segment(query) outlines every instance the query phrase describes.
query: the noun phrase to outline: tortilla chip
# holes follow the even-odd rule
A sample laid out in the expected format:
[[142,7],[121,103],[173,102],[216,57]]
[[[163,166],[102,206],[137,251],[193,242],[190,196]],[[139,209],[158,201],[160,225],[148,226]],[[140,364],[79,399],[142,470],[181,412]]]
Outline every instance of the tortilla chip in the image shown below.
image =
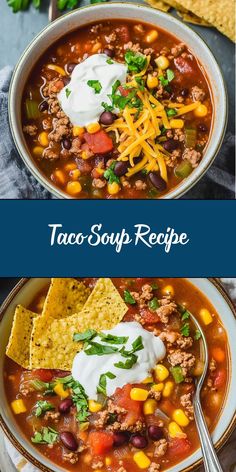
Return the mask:
[[76,280],[72,278],[52,278],[50,287],[43,307],[42,316],[47,317],[45,318],[51,317],[57,319],[64,318],[80,311],[83,307],[90,293],[90,289],[86,287],[83,283]]
[[177,13],[183,20],[184,21],[189,23],[198,25],[203,26],[208,26],[208,27],[212,26],[211,24],[199,17],[195,15],[190,12],[186,13],[178,10]]
[[30,342],[33,325],[33,321],[38,315],[20,305],[18,305],[15,310],[13,322],[10,336],[8,344],[6,351],[7,356],[14,360],[18,364],[27,369],[29,368],[30,346]]
[[218,1],[214,0],[178,0],[178,3],[189,11],[195,14],[217,28],[220,31],[227,36],[232,40],[235,41],[235,4],[234,0],[222,0]]
[[89,328],[100,331],[101,330],[111,329],[119,323],[123,318],[128,309],[122,298],[110,279],[103,278],[98,280],[84,307],[80,312],[63,319],[57,320],[51,318],[39,317],[34,320],[30,351],[31,360],[30,364],[31,368],[39,368],[60,369],[69,371],[71,370],[74,357],[82,348],[84,344],[73,341],[73,335],[77,332],[82,332]]
[[167,3],[160,0],[145,0],[146,2],[147,3],[153,7],[160,10],[160,11],[167,12],[169,11],[170,7]]

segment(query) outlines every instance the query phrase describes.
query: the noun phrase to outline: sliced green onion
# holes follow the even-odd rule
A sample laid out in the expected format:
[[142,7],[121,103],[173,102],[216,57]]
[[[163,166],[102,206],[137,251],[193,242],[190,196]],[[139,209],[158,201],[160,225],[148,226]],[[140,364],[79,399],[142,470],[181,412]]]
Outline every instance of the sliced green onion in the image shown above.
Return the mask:
[[32,120],[30,119],[35,119],[39,118],[40,114],[38,107],[39,103],[33,100],[31,100],[27,98],[25,102],[25,106],[27,119]]
[[184,160],[184,161],[177,165],[174,172],[175,172],[175,175],[180,178],[183,179],[189,176],[191,173],[193,169],[191,164],[186,160]]

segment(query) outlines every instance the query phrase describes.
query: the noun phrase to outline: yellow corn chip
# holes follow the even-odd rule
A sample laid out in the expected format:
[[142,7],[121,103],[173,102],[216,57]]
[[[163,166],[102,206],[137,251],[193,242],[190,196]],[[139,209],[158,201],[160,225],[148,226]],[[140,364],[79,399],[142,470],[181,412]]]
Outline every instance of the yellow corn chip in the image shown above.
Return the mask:
[[222,0],[218,1],[214,0],[178,0],[178,3],[189,11],[195,14],[217,28],[220,31],[227,36],[232,40],[235,41],[235,4],[234,0]]
[[45,301],[42,313],[42,317],[51,317],[57,319],[64,318],[80,311],[84,305],[90,293],[90,289],[86,287],[83,283],[76,280],[72,278],[53,278]]
[[38,317],[34,322],[30,351],[31,357],[31,368],[43,368],[60,369],[69,371],[71,370],[74,357],[81,349],[84,344],[73,341],[73,335],[77,332],[82,332],[89,328],[94,329],[98,331],[102,330],[111,329],[119,323],[123,318],[127,310],[127,307],[111,280],[102,278],[98,280],[83,309],[78,313],[62,319],[58,319]]
[[18,305],[15,310],[11,333],[6,351],[7,356],[14,360],[18,364],[27,369],[29,368],[30,346],[30,342],[33,325],[33,321],[38,315],[34,313],[20,305]]
[[155,8],[165,12],[168,12],[170,8],[170,6],[164,2],[160,0],[145,0],[148,4]]
[[196,24],[202,26],[209,26],[207,27],[213,26],[208,23],[208,22],[201,18],[190,12],[188,12],[186,13],[179,10],[178,9],[177,13],[184,21],[189,23]]

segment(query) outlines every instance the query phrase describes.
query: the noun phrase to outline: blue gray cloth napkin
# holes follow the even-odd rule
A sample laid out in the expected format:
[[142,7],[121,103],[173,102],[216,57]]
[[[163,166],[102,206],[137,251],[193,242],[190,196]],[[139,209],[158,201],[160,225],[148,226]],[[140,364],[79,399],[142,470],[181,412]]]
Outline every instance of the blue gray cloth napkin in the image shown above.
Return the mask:
[[[11,66],[7,66],[0,71],[0,199],[49,199],[54,197],[40,185],[28,170],[18,153],[15,147],[12,139],[8,121],[8,93],[12,70]],[[235,190],[234,147],[235,139],[233,135],[227,132],[222,147],[212,166],[200,181],[189,192],[184,195],[183,199],[235,199]]]

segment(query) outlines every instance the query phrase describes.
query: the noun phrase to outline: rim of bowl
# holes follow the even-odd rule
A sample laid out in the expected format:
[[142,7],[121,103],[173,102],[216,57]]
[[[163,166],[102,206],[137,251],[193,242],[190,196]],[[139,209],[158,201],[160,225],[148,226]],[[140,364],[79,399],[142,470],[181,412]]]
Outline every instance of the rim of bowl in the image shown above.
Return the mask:
[[[34,162],[30,154],[27,150],[15,129],[15,114],[13,105],[15,89],[19,79],[18,72],[24,62],[26,56],[34,47],[44,34],[54,28],[56,24],[63,23],[69,17],[78,15],[81,11],[92,8],[95,10],[102,8],[111,9],[115,6],[119,6],[123,8],[127,6],[135,10],[140,8],[156,12],[161,17],[169,19],[174,23],[191,33],[192,35],[205,49],[218,69],[222,90],[222,99],[224,106],[223,111],[223,119],[221,127],[219,131],[219,136],[216,142],[213,146],[213,150],[205,163],[204,155],[200,164],[187,179],[180,183],[172,190],[159,199],[178,199],[190,190],[205,174],[212,164],[223,142],[228,120],[228,98],[226,84],[221,67],[211,49],[202,37],[190,27],[168,13],[155,10],[151,6],[141,4],[134,2],[113,2],[111,3],[100,3],[96,5],[88,5],[66,13],[57,19],[45,26],[34,38],[25,49],[14,69],[9,89],[8,111],[10,128],[15,145],[20,156],[26,166],[41,185],[53,195],[58,198],[73,199],[73,198],[50,182],[44,175]],[[213,97],[213,107],[214,105],[214,95]],[[212,125],[214,128],[214,120]]]
[[[0,413],[0,426],[7,437],[15,448],[31,463],[35,466],[39,468],[42,472],[55,472],[55,470],[50,467],[43,464],[35,457],[30,453],[27,450],[16,438],[4,420]],[[6,310],[15,297],[21,289],[31,278],[21,278],[19,282],[15,285],[0,307],[0,323],[4,316]],[[205,278],[214,285],[224,299],[228,305],[235,319],[236,319],[236,308],[232,300],[224,287],[218,278],[213,278],[209,277]],[[217,451],[218,451],[222,448],[233,432],[236,427],[236,412],[235,412],[229,424],[217,442],[214,446]],[[196,470],[203,462],[203,458],[200,458],[190,465],[181,470],[184,472],[192,472]],[[227,404],[227,397],[224,402],[223,411]]]

